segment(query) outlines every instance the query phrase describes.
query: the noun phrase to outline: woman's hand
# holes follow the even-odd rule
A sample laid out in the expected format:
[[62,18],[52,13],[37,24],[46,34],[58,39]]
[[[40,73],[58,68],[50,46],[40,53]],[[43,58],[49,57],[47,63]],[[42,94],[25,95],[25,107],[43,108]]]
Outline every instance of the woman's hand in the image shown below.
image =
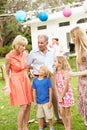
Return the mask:
[[5,93],[5,95],[10,95],[11,92],[10,87],[6,86],[5,87],[4,89],[3,89]]
[[70,71],[66,72],[64,74],[64,79],[69,79],[74,76],[74,72]]
[[73,72],[71,71],[66,74],[71,77],[80,76],[87,76],[87,70],[85,70],[83,71]]

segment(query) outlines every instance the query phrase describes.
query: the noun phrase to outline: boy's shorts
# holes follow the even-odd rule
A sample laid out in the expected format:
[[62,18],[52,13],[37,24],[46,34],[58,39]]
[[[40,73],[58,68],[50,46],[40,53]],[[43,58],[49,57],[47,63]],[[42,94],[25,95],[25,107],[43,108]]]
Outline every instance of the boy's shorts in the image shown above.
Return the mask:
[[53,118],[52,107],[50,108],[48,107],[48,103],[44,103],[46,104],[37,104],[37,118],[44,118],[45,117],[47,119],[52,119]]

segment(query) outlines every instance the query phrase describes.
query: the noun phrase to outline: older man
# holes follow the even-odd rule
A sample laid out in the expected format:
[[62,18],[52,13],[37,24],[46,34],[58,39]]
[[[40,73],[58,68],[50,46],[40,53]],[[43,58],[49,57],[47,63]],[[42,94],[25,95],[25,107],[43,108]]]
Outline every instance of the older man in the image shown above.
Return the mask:
[[52,74],[51,79],[53,87],[53,97],[52,101],[54,110],[55,118],[56,116],[58,122],[60,119],[59,120],[58,109],[57,100],[56,93],[54,85],[54,77],[53,73],[54,65],[55,54],[53,50],[47,47],[48,45],[48,36],[44,35],[39,35],[38,38],[38,48],[36,50],[32,50],[29,55],[28,58],[28,62],[29,66],[33,68],[33,74],[35,77],[38,76],[38,70],[40,67],[40,66],[44,65],[48,67],[48,68]]

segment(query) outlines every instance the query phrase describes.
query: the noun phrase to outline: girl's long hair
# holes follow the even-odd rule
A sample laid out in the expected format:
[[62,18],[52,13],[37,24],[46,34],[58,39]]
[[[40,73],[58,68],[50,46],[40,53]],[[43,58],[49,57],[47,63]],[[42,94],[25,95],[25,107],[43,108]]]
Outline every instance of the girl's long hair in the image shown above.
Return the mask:
[[75,39],[75,48],[77,55],[77,60],[79,64],[80,62],[81,64],[82,60],[81,58],[83,53],[87,51],[87,36],[84,30],[83,31],[80,27],[76,27],[74,28],[70,31],[71,37],[74,37]]
[[[66,71],[70,71],[71,69],[71,68],[66,58],[62,56],[57,56],[56,58],[59,64],[59,61],[62,65],[62,70]],[[56,71],[58,71],[58,68],[56,68]]]

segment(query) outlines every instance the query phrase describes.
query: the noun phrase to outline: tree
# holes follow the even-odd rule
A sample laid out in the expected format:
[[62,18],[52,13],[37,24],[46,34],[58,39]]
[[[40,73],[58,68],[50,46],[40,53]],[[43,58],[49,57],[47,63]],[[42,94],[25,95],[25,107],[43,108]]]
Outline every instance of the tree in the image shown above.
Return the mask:
[[[59,6],[63,4],[71,3],[77,1],[84,1],[82,0],[0,0],[0,14],[4,13],[11,14],[16,13],[16,11],[20,10],[20,9],[25,11],[27,12],[31,11],[32,12],[36,11],[37,12],[41,10],[42,9],[51,9]],[[14,16],[7,16],[9,17],[2,16],[4,17],[0,17],[0,30],[2,38],[0,39],[3,39],[3,46],[8,44],[11,43],[12,39],[16,36],[15,35],[19,34],[23,34],[24,33],[24,35],[28,38],[29,42],[30,43],[31,43],[30,41],[31,39],[30,34],[30,30],[29,28],[21,30],[21,24],[20,24],[16,21]],[[22,32],[23,30],[24,32]],[[37,16],[37,13],[36,14]]]
[[38,10],[42,8],[43,9],[53,8],[59,6],[70,3],[75,2],[80,2],[85,0],[0,0],[1,13],[2,11],[2,14],[5,9],[5,12],[3,13],[15,13],[16,11],[21,9],[27,12],[28,11]]
[[0,0],[0,14],[5,13],[6,3],[7,5],[7,0]]
[[[7,0],[0,0],[0,14],[4,13],[5,12],[5,8],[7,7],[5,7],[7,3]],[[1,34],[1,30],[3,25],[2,24],[2,19],[4,18],[0,18],[0,46],[4,45],[3,44],[3,40]]]
[[3,21],[3,26],[2,31],[1,35],[2,33],[3,42],[3,46],[10,45],[17,34],[18,35],[25,35],[23,36],[27,37],[28,40],[31,45],[30,29],[29,27],[28,27],[24,29],[23,28],[20,23],[18,23],[14,17],[15,16],[10,16],[12,17],[5,17]]
[[[3,17],[0,17],[0,32],[2,33],[0,33],[2,37],[3,38],[0,38],[1,39],[3,39],[3,46],[10,44],[11,44],[11,43],[13,39],[17,34],[21,34],[24,35],[22,34],[26,35],[27,38],[28,36],[29,43],[31,43],[31,39],[29,34],[31,34],[27,30],[29,29],[26,29],[26,30],[24,33],[22,29],[21,31],[21,25],[16,21],[14,16],[6,16],[6,18],[3,14]],[[14,13],[18,10],[23,8],[24,10],[24,6],[27,10],[26,5],[28,4],[25,2],[29,2],[26,0],[27,1],[20,0],[16,1],[18,0],[8,0],[8,1],[7,3],[3,3],[3,5],[2,4],[1,0],[0,2],[0,6],[1,4],[3,7],[3,9],[5,5],[5,9],[4,12],[2,10],[2,13],[4,13],[8,12],[6,13],[10,12],[8,13]]]

